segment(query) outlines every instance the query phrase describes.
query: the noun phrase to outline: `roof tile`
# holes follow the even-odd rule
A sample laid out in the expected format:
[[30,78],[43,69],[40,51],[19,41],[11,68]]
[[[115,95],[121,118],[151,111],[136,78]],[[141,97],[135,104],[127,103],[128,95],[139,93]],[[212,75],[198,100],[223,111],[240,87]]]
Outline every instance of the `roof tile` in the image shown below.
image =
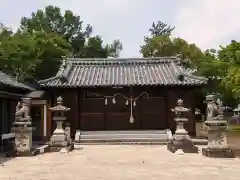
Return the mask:
[[[65,68],[61,67],[56,77],[40,81],[39,82],[42,86],[51,87],[84,87],[107,86],[128,86],[161,85],[199,85],[207,83],[207,79],[200,77],[195,76],[189,73],[185,70],[179,65],[179,59],[175,57],[161,57],[159,58],[143,58],[121,59],[68,59],[68,64]],[[179,75],[184,75],[184,80],[180,81],[178,78]],[[65,76],[66,81],[61,81],[61,77]]]
[[17,88],[29,90],[34,90],[34,89],[24,84],[19,82],[10,76],[6,74],[1,71],[0,72],[0,83],[10,86],[15,87],[13,88]]

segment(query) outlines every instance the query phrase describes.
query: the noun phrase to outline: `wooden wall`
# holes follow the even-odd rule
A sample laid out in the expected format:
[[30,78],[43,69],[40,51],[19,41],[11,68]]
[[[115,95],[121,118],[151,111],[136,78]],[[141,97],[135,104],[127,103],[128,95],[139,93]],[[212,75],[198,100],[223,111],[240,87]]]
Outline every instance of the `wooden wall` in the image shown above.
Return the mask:
[[[164,111],[166,111],[167,119],[167,123],[166,128],[170,128],[174,132],[176,125],[174,121],[173,113],[171,112],[171,108],[174,108],[178,99],[183,98],[185,107],[192,109],[189,116],[189,121],[186,126],[187,130],[188,130],[190,135],[195,135],[195,123],[194,112],[195,106],[194,97],[195,89],[190,87],[189,88],[165,87],[167,88],[159,87],[139,87],[137,88],[124,88],[120,89],[110,88],[85,89],[53,89],[49,90],[52,95],[52,102],[51,106],[56,104],[56,99],[58,96],[62,96],[64,100],[64,105],[72,109],[67,114],[67,116],[72,128],[71,131],[72,136],[74,136],[76,129],[80,129],[80,121],[81,121],[79,113],[79,108],[81,104],[80,98],[84,96],[84,92],[88,91],[97,93],[105,95],[112,95],[116,93],[120,92],[124,94],[129,97],[132,93],[133,98],[138,95],[142,92],[146,92],[152,97],[164,97],[166,107]],[[55,123],[52,123],[52,132],[55,127]],[[159,109],[160,112],[163,109]]]

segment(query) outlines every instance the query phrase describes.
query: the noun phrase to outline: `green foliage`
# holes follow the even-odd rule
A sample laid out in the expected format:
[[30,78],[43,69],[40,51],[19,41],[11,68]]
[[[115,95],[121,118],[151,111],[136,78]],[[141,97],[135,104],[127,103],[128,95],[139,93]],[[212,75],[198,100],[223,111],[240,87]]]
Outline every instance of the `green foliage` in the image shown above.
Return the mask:
[[51,33],[37,32],[38,33],[34,33],[33,37],[35,41],[35,49],[37,52],[37,57],[36,55],[37,62],[35,70],[34,77],[37,80],[48,78],[54,76],[57,72],[61,63],[63,57],[69,55],[72,49],[71,45],[63,38],[55,33]]
[[[42,10],[37,10],[37,12],[32,14],[30,18],[25,17],[21,19],[21,24],[20,31],[31,33],[38,31],[48,33],[55,33],[65,38],[70,45],[71,43],[72,49],[72,55],[76,57],[100,57],[105,58],[111,56],[117,57],[122,49],[122,43],[118,40],[114,40],[112,44],[104,46],[102,38],[100,36],[90,37],[92,32],[92,25],[87,24],[85,28],[83,22],[80,18],[80,16],[74,15],[72,11],[66,10],[62,16],[60,8],[52,6],[47,6],[44,11]],[[96,47],[98,49],[93,49]]]
[[186,67],[195,69],[197,70],[196,74],[201,76],[210,77],[209,86],[203,89],[204,94],[211,92],[217,92],[221,94],[225,103],[230,105],[234,105],[239,99],[240,95],[240,42],[233,41],[228,45],[226,47],[220,46],[220,50],[209,49],[204,52],[194,44],[188,44],[188,42],[183,39],[179,38],[171,37],[174,28],[158,20],[157,26],[154,22],[149,30],[151,36],[147,37],[144,37],[144,45],[141,46],[140,49],[141,54],[145,57],[172,56],[179,56],[183,61],[183,63]]
[[140,51],[144,58],[145,57],[149,57],[170,56],[178,56],[183,60],[188,60],[187,64],[184,65],[188,65],[186,66],[197,68],[198,63],[199,64],[203,54],[200,49],[194,44],[188,44],[184,39],[178,38],[173,38],[172,39],[171,34],[174,29],[174,27],[172,27],[160,21],[158,21],[157,26],[154,22],[149,30],[150,32],[150,36],[144,38],[145,44],[140,47]]
[[64,56],[70,56],[88,58],[96,57],[105,58],[109,56],[118,57],[120,52],[123,48],[121,42],[118,40],[114,40],[113,43],[104,45],[104,43],[101,36],[91,36],[92,28],[89,24],[84,27],[83,21],[80,18],[80,16],[74,15],[72,11],[67,10],[62,15],[59,7],[49,6],[42,10],[38,10],[31,15],[31,17],[23,17],[21,20],[20,26],[16,33],[14,33],[9,29],[0,24],[0,69],[3,71],[16,77],[20,80],[29,80],[34,79],[38,80],[48,78],[55,75]]
[[171,26],[167,24],[166,24],[161,21],[156,22],[158,23],[153,22],[152,25],[152,26],[149,30],[149,31],[151,35],[151,37],[164,36],[169,36],[173,33],[171,32],[176,28]]
[[1,40],[0,49],[3,49],[0,54],[1,70],[16,77],[20,80],[29,79],[39,79],[48,77],[55,74],[58,69],[61,62],[62,56],[67,55],[71,47],[63,38],[52,33],[48,34],[41,32],[36,32],[33,34],[21,33],[17,33]]
[[4,71],[9,74],[11,74],[19,78],[20,79],[24,79],[25,77],[29,78],[33,76],[33,69],[35,68],[36,64],[36,53],[33,49],[34,45],[34,40],[30,37],[26,35],[21,35],[17,34],[19,35],[15,35],[7,37],[1,40],[0,49],[2,50],[0,53],[0,62],[1,67],[0,69]]

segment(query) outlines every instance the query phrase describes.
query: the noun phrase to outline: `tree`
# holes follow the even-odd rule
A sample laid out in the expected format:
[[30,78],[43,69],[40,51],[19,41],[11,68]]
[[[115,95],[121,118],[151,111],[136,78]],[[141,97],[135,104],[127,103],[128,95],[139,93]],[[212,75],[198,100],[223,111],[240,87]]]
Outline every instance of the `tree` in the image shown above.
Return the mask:
[[232,97],[231,96],[232,101],[238,101],[240,98],[240,42],[234,41],[234,40],[229,44],[225,46],[226,47],[220,46],[220,50],[218,52],[218,57],[219,61],[220,61],[226,65],[223,68],[225,73],[223,74],[221,84],[224,88],[226,93],[231,95]]
[[194,44],[188,44],[184,39],[178,38],[172,38],[171,35],[172,31],[176,28],[159,21],[157,22],[157,26],[154,22],[149,30],[150,32],[150,37],[144,37],[144,43],[145,44],[140,47],[140,51],[144,58],[145,57],[149,57],[170,56],[177,56],[177,55],[183,60],[185,60],[185,65],[189,67],[197,68],[199,65],[201,61],[203,54],[201,50]]
[[151,37],[162,36],[171,36],[172,32],[172,31],[176,28],[171,26],[167,24],[166,24],[161,21],[157,21],[157,23],[153,22],[152,25],[152,26],[149,30]]
[[36,56],[37,62],[36,67],[34,73],[34,79],[39,80],[48,78],[54,76],[57,72],[59,68],[63,58],[71,53],[72,48],[70,44],[63,38],[55,33],[47,33],[49,34],[42,32],[35,32],[32,38],[34,39],[35,45],[35,51],[37,52]]
[[178,56],[183,60],[185,67],[192,68],[198,71],[194,72],[198,75],[204,76],[209,78],[209,85],[203,89],[204,95],[209,92],[217,92],[221,94],[223,99],[225,103],[230,105],[234,105],[240,96],[240,42],[233,41],[225,47],[221,46],[219,52],[213,49],[209,49],[204,52],[194,44],[190,44],[186,41],[184,39],[172,37],[171,35],[174,28],[169,25],[165,24],[158,20],[157,26],[154,22],[152,26],[149,30],[151,36],[147,37],[144,37],[144,45],[141,46],[140,49],[141,54],[145,57],[173,56]]
[[234,40],[232,40],[230,44],[225,47],[221,46],[220,45],[220,50],[218,52],[218,58],[225,62],[232,63],[230,64],[240,66],[240,42],[238,42]]
[[33,69],[35,68],[36,62],[36,52],[32,50],[35,45],[34,44],[34,40],[30,38],[26,35],[22,35],[18,34],[17,35],[9,36],[1,39],[0,48],[2,50],[0,53],[0,60],[1,64],[0,69],[5,72],[14,76],[18,77],[19,79],[23,79],[26,77],[31,77],[33,74]]
[[0,52],[0,69],[7,73],[12,75],[16,77],[20,80],[33,79],[38,79],[36,80],[47,78],[53,76],[57,71],[61,62],[62,56],[66,56],[70,51],[71,46],[61,37],[54,33],[48,34],[41,32],[34,32],[33,34],[23,33],[17,33],[13,35],[3,38],[0,42],[0,49],[4,50]]
[[[32,14],[30,18],[24,17],[21,21],[21,26],[19,30],[23,32],[34,33],[35,31],[49,33],[55,33],[63,37],[71,44],[72,48],[72,55],[76,57],[92,57],[95,55],[94,57],[106,57],[111,55],[116,57],[122,49],[122,45],[119,40],[115,40],[112,44],[104,46],[102,44],[102,40],[100,36],[90,37],[92,32],[92,26],[88,24],[83,29],[83,22],[79,16],[74,15],[72,11],[66,10],[62,16],[60,8],[51,6],[47,6],[44,11],[42,10],[37,10],[37,12]],[[101,51],[101,52],[105,51],[108,53],[96,53],[96,50],[87,46],[93,44],[93,40],[95,44],[101,45],[97,51]],[[93,53],[88,51],[93,50]]]
[[20,27],[15,34],[9,29],[1,24],[0,29],[0,69],[7,73],[17,77],[22,80],[29,80],[34,79],[38,80],[48,78],[55,75],[61,63],[63,56],[70,56],[86,58],[91,58],[96,57],[103,58],[107,58],[108,56],[117,57],[122,49],[122,43],[118,40],[114,40],[112,44],[104,44],[101,36],[91,36],[92,31],[92,27],[89,25],[84,26],[79,16],[74,15],[72,11],[66,11],[62,15],[59,7],[48,6],[43,10],[38,10],[29,17],[23,17],[21,20]]

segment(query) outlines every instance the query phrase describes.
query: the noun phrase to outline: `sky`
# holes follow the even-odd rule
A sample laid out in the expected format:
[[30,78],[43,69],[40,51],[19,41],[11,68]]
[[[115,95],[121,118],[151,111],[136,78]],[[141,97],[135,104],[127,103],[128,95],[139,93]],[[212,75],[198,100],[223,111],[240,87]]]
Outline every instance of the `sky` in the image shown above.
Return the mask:
[[161,20],[165,23],[175,26],[173,36],[182,38],[186,40],[190,43],[194,43],[202,49],[217,48],[221,45],[227,45],[232,39],[240,41],[240,0],[23,0],[19,1],[15,0],[0,0],[0,22],[9,27],[15,29],[19,27],[20,19],[24,16],[28,17],[38,9],[42,9],[49,5],[59,6],[63,11],[67,9],[72,10],[75,14],[80,16],[82,21],[86,24],[92,24],[94,35],[101,35],[105,43],[110,43],[115,39],[120,39],[123,44],[123,51],[120,56],[123,57],[140,57],[139,49],[143,42],[144,36],[148,36],[148,31],[153,21]]

